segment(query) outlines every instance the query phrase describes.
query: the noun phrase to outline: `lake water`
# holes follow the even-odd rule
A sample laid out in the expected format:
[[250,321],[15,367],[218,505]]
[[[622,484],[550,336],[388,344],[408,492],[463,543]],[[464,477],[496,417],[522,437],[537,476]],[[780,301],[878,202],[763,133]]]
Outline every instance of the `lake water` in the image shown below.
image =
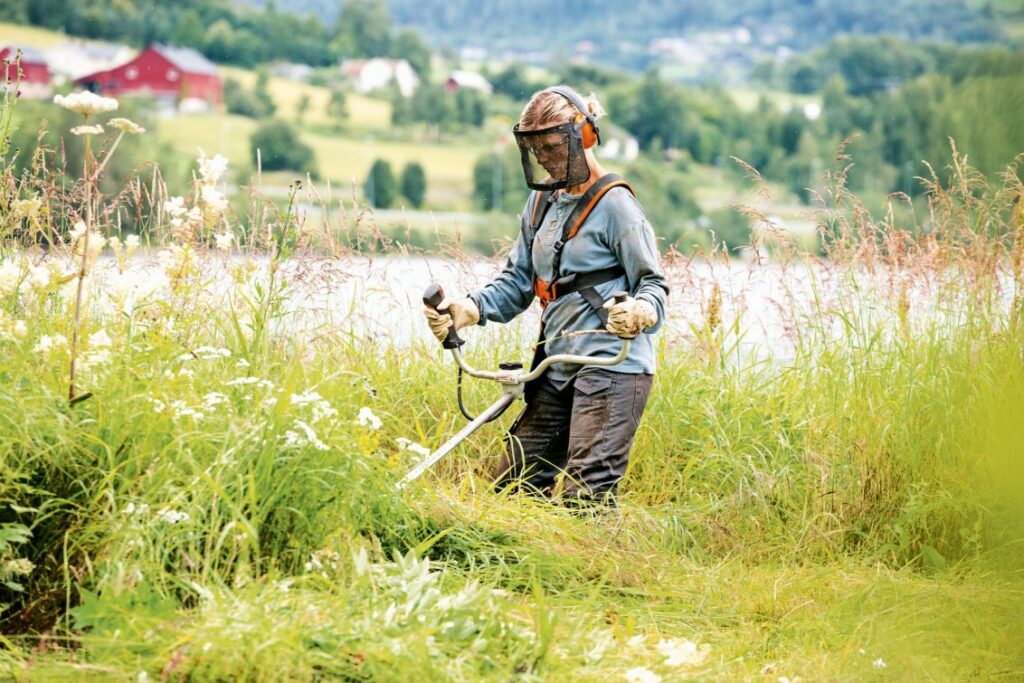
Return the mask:
[[[825,262],[813,260],[786,265],[678,259],[662,264],[671,286],[666,323],[659,336],[669,347],[694,347],[707,320],[709,307],[716,285],[721,293],[719,318],[725,346],[734,360],[785,359],[793,356],[797,339],[809,333],[839,337],[848,321],[867,327],[882,320],[891,332],[897,329],[898,290],[905,289],[911,319],[919,324],[930,316],[943,316],[956,323],[957,306],[940,305],[939,291],[948,296],[948,288],[927,279],[911,282],[905,273],[839,271]],[[460,260],[421,255],[351,256],[330,259],[313,257],[290,260],[280,271],[289,283],[284,322],[289,332],[310,337],[335,335],[400,347],[431,338],[421,312],[423,291],[432,281],[441,283],[449,295],[460,296],[489,282],[500,273],[504,260],[474,257]],[[109,259],[98,268],[98,289],[131,290],[135,301],[158,295],[167,284],[155,253],[137,255],[126,274],[120,276]],[[524,359],[529,356],[528,346],[536,339],[540,309],[537,303],[509,325],[488,324],[465,332],[468,346],[500,343],[522,346]],[[243,261],[239,256],[224,258],[214,254],[202,264],[207,294],[215,301],[234,289],[228,270]],[[253,275],[254,281],[266,281],[266,272],[262,268]],[[1009,305],[1009,290],[1003,296]]]

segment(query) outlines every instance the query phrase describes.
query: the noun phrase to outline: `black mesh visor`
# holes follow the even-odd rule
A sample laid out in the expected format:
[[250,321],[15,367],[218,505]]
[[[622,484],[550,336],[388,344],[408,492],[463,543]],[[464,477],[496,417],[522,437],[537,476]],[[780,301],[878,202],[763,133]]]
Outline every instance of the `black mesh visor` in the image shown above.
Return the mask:
[[590,178],[590,171],[585,157],[582,136],[582,127],[585,123],[578,124],[571,122],[536,130],[520,130],[518,124],[512,129],[520,151],[526,182],[531,189],[543,191],[555,190],[582,184]]

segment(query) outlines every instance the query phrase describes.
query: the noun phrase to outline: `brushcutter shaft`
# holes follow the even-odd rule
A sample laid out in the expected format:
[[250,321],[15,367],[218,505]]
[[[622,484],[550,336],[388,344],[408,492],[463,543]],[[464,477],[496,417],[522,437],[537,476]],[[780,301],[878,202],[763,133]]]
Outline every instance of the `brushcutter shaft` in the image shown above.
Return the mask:
[[468,424],[453,437],[428,456],[404,477],[397,485],[400,489],[420,476],[435,463],[446,455],[470,435],[489,420],[493,416],[499,413],[518,397],[513,393],[507,393],[478,415],[473,421]]

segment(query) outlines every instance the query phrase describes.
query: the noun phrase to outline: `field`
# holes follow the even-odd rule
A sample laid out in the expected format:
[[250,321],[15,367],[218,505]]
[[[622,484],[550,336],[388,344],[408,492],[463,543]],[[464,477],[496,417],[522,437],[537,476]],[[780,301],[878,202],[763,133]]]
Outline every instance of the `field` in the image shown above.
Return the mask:
[[[107,129],[64,136],[81,155],[85,181],[64,176],[53,155],[16,173],[4,157],[0,173],[0,679],[20,681],[562,681],[648,683],[684,681],[1024,681],[1024,354],[1024,182],[1019,165],[986,179],[957,153],[929,179],[921,212],[869,211],[837,172],[814,214],[784,204],[773,209],[822,233],[826,256],[804,253],[786,232],[760,232],[741,263],[718,249],[694,258],[667,253],[661,264],[672,290],[656,346],[658,371],[616,505],[591,507],[491,487],[505,434],[522,404],[483,428],[409,487],[398,488],[402,476],[466,424],[455,398],[455,364],[425,329],[419,296],[431,280],[462,294],[499,275],[505,259],[468,257],[460,242],[434,253],[382,238],[380,228],[407,216],[349,205],[321,213],[308,185],[289,202],[287,174],[268,174],[248,196],[250,119],[219,115],[161,119],[158,134],[188,158],[194,185],[175,197],[157,179],[130,179],[122,191],[100,191],[95,169],[124,150],[133,126],[92,111]],[[439,179],[429,201],[458,205],[476,153],[474,145],[395,142],[364,113],[357,135],[329,136],[318,123],[302,129],[336,195],[346,195],[375,156],[421,161]],[[512,323],[465,330],[467,359],[481,369],[528,358],[540,311],[536,303]],[[728,191],[721,171],[698,170],[702,206],[742,205],[751,194]],[[495,384],[466,378],[463,389],[468,410],[477,412],[501,392]],[[454,212],[407,221],[426,231],[435,223],[482,226],[491,219]],[[323,91],[274,81],[270,87],[281,103]],[[74,116],[112,104],[66,104]],[[18,104],[2,101],[0,131]],[[381,103],[355,99],[362,112]]]
[[[268,90],[276,105],[278,116],[293,122],[296,118],[299,102],[303,96],[308,96],[310,105],[303,122],[314,125],[330,126],[336,123],[327,113],[327,107],[330,97],[330,92],[327,88],[271,76],[268,82]],[[390,127],[391,107],[387,102],[353,93],[349,93],[346,100],[348,115],[344,122],[347,127],[357,131],[387,131]],[[233,78],[250,89],[256,81],[256,74],[252,71],[235,67],[223,66],[219,68],[224,78]]]
[[[321,176],[350,196],[353,182],[361,186],[374,160],[378,158],[388,159],[397,175],[406,163],[417,161],[424,166],[428,180],[427,206],[453,210],[471,209],[472,170],[475,160],[486,151],[487,145],[476,140],[432,142],[394,139],[390,121],[390,106],[385,100],[347,93],[347,117],[339,131],[334,131],[335,123],[325,111],[330,92],[325,88],[271,76],[268,87],[279,117],[294,123],[298,104],[303,95],[309,96],[310,107],[299,128],[301,139],[313,148]],[[197,145],[212,155],[219,153],[227,157],[235,168],[255,169],[249,139],[257,124],[253,119],[224,113],[206,115],[182,116],[160,120],[156,126],[158,136],[189,157],[195,155]],[[36,47],[45,47],[66,39],[63,34],[19,25],[0,23],[0,35],[6,40]],[[251,88],[256,77],[254,72],[233,67],[221,67],[221,73]],[[243,172],[242,182],[248,182],[249,174]]]
[[[418,291],[433,278],[460,292],[495,276],[502,260],[470,260],[457,251],[429,257],[399,245],[388,255],[353,254],[335,238],[345,232],[378,245],[372,215],[300,227],[293,214],[268,205],[233,227],[223,195],[231,170],[206,157],[194,165],[196,187],[181,199],[161,193],[96,196],[94,183],[6,171],[0,204],[7,208],[0,245],[0,673],[13,680],[411,680],[415,681],[942,680],[1011,681],[1024,677],[1024,464],[1019,447],[1019,417],[1024,411],[1024,208],[1024,185],[1013,167],[996,187],[954,156],[949,173],[931,187],[928,230],[913,234],[888,218],[872,219],[837,178],[831,207],[814,217],[830,237],[828,262],[794,251],[782,235],[771,237],[772,260],[741,266],[720,260],[664,259],[674,301],[658,343],[659,371],[616,508],[581,509],[489,487],[512,413],[477,433],[423,478],[398,491],[397,480],[463,424],[454,399],[453,364],[424,333]],[[482,368],[527,355],[536,313],[515,324],[467,331],[469,360]],[[217,143],[210,121],[176,133],[191,144]],[[496,387],[466,382],[471,411],[493,399]]]
[[0,22],[0,42],[5,43],[9,42],[39,48],[45,48],[68,39],[64,34],[45,29],[29,26]]
[[[428,179],[428,203],[448,207],[469,208],[469,196],[472,189],[472,167],[482,148],[470,143],[434,144],[384,140],[374,140],[374,133],[361,133],[356,136],[333,136],[302,130],[299,138],[314,149],[321,178],[350,196],[353,183],[361,187],[374,160],[379,158],[388,159],[397,175],[405,164],[416,160],[424,166]],[[257,124],[251,119],[233,115],[193,115],[164,120],[159,123],[160,134],[184,154],[194,154],[197,145],[210,154],[224,154],[235,168],[251,169],[243,173],[246,179],[255,169],[249,139]]]

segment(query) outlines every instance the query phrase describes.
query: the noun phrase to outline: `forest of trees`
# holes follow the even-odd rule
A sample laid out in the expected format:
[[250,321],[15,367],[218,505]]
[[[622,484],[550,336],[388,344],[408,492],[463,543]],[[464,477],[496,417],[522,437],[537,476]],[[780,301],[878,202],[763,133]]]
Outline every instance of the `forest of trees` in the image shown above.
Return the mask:
[[275,60],[284,60],[319,66],[331,64],[344,57],[371,57],[385,55],[407,59],[423,78],[429,73],[430,51],[418,32],[407,29],[396,29],[385,4],[380,0],[337,0],[341,11],[337,21],[328,25],[319,17],[279,11],[271,1],[265,9],[241,7],[229,0],[176,0],[172,3],[153,0],[121,0],[115,3],[86,0],[0,0],[0,21],[31,24],[64,31],[72,35],[127,43],[139,47],[155,42],[195,48],[216,62],[251,66]]
[[[652,70],[641,79],[620,79],[604,88],[611,118],[637,136],[644,149],[680,149],[698,163],[720,164],[730,156],[742,158],[771,179],[784,183],[807,200],[806,191],[821,170],[821,160],[829,158],[843,139],[859,134],[855,147],[859,170],[850,177],[855,189],[914,194],[920,187],[913,177],[926,174],[925,160],[940,167],[949,156],[949,141],[952,137],[980,171],[994,175],[1024,149],[1024,118],[1019,114],[1024,92],[1024,51],[915,43],[884,37],[840,38],[805,59],[798,57],[780,67],[784,74],[806,73],[804,66],[814,69],[812,92],[821,96],[821,118],[808,118],[798,106],[785,111],[764,98],[753,112],[742,112],[727,93],[711,86],[691,87],[667,83]],[[782,84],[793,82],[784,76]]]
[[[742,25],[750,29],[754,43],[769,33],[784,36],[783,44],[800,51],[825,43],[838,33],[889,33],[912,39],[929,38],[957,42],[991,42],[1005,39],[1000,14],[1007,5],[987,0],[850,0],[838,4],[829,0],[737,0],[725,4],[691,0],[567,0],[558,4],[539,0],[510,0],[484,3],[473,0],[387,0],[388,7],[398,26],[416,26],[434,47],[465,45],[523,52],[549,49],[553,45],[567,47],[583,39],[608,48],[608,53],[595,55],[595,60],[636,67],[645,61],[644,56],[619,46],[625,42],[646,45],[651,39],[666,35],[684,35]],[[277,7],[322,17],[329,22],[337,20],[340,4],[331,0],[246,0],[253,5],[265,5],[275,1]]]

